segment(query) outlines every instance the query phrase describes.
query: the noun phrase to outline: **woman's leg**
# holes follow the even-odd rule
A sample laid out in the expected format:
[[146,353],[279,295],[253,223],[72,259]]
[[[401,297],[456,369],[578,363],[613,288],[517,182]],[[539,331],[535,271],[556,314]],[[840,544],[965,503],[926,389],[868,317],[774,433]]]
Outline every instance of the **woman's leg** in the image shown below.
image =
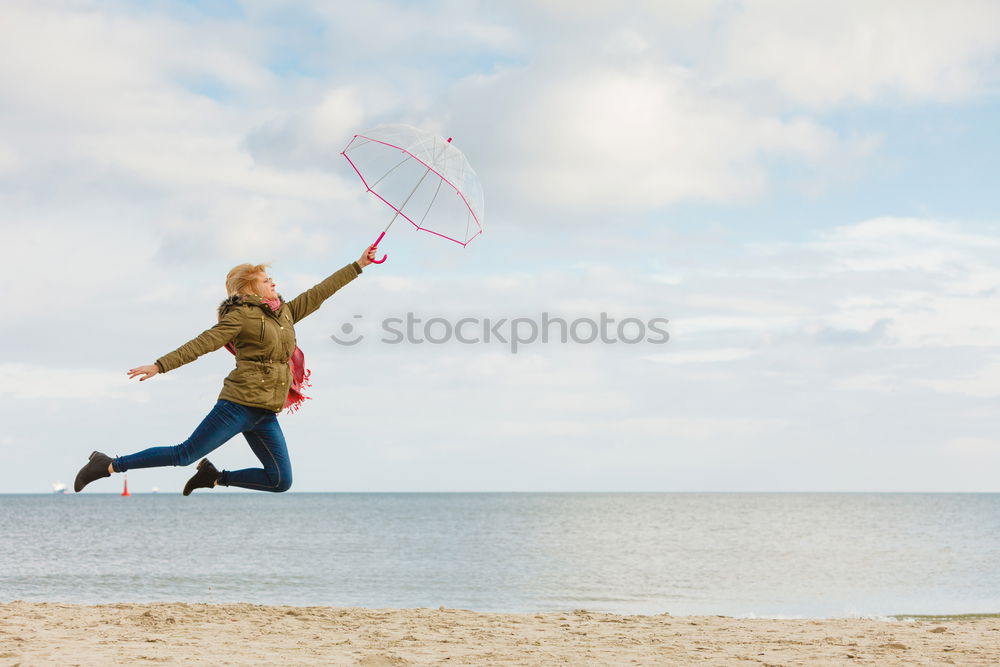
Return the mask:
[[191,464],[223,444],[237,434],[250,427],[258,414],[251,408],[225,400],[220,399],[187,440],[176,446],[154,447],[133,454],[115,458],[111,464],[116,472],[124,472],[130,469],[169,466],[185,466]]
[[251,429],[244,431],[244,436],[254,453],[263,464],[263,468],[252,468],[234,471],[222,471],[218,479],[218,484],[274,492],[284,492],[290,488],[292,481],[292,472],[285,439],[275,413],[269,412],[256,423]]

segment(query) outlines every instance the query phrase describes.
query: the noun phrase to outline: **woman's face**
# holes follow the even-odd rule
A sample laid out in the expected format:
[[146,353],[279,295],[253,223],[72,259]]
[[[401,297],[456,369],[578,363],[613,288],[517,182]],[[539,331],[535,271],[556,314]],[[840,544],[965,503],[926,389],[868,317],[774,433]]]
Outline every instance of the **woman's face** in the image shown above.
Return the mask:
[[264,272],[258,272],[254,285],[254,290],[256,294],[265,299],[277,299],[277,293],[275,284],[271,278]]

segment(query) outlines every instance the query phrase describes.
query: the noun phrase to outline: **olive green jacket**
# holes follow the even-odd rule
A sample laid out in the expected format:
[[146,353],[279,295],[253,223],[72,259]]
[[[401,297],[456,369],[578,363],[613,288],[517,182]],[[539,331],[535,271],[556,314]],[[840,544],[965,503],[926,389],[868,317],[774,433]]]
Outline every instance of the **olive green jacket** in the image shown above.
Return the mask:
[[160,372],[169,372],[231,342],[236,350],[236,368],[225,378],[219,398],[241,404],[281,412],[291,384],[291,372],[288,362],[296,347],[294,324],[318,309],[325,300],[362,273],[362,268],[354,261],[287,303],[283,300],[275,312],[256,295],[229,298],[219,309],[219,323],[155,362]]

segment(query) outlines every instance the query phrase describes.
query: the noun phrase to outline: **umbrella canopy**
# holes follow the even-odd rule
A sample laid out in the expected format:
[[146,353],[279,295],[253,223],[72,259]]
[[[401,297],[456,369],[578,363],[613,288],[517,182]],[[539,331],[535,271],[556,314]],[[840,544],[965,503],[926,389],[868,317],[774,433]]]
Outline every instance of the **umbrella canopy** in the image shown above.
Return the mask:
[[485,213],[483,191],[477,175],[463,154],[448,139],[407,125],[393,124],[380,126],[354,136],[342,153],[360,177],[366,189],[392,208],[395,212],[386,229],[399,217],[403,217],[415,227],[465,246],[483,231]]

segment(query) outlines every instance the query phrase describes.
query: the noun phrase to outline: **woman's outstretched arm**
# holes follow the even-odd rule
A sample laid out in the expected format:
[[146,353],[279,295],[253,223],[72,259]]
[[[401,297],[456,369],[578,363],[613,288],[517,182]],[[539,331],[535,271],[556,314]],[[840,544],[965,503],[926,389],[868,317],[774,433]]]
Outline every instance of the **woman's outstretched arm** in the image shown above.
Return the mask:
[[140,366],[129,370],[128,373],[129,379],[132,379],[141,374],[140,381],[143,381],[152,377],[158,374],[159,370],[155,363],[148,365]]
[[322,303],[337,291],[360,275],[363,267],[371,264],[378,247],[373,245],[368,247],[358,260],[340,269],[316,285],[296,297],[287,303],[292,315],[293,322],[297,322],[318,309]]
[[156,360],[155,364],[138,367],[128,370],[129,379],[140,376],[140,381],[148,379],[159,373],[170,371],[194,360],[206,353],[219,349],[234,338],[242,330],[244,318],[243,314],[237,309],[227,314],[214,326],[170,353]]

